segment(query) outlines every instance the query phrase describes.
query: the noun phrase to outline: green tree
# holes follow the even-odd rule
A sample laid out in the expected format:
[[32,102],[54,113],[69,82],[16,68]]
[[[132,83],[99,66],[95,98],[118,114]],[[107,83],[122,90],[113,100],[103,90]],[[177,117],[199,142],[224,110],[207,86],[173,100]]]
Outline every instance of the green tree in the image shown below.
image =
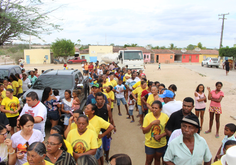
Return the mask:
[[203,47],[201,42],[200,41],[197,45],[198,48],[202,49]]
[[194,45],[190,44],[187,46],[187,50],[192,50],[196,47]]
[[53,52],[54,57],[58,57],[61,56],[65,58],[65,57],[70,56],[74,56],[75,52],[75,46],[74,48],[75,44],[70,40],[62,39],[57,39],[55,43],[54,41],[51,46],[51,48]]
[[156,47],[152,47],[152,49],[160,49],[160,47],[158,46],[154,46]]
[[236,47],[229,48],[228,45],[227,47],[221,48],[219,50],[219,55],[222,57],[226,56],[227,57],[231,57],[235,58],[236,56]]
[[176,48],[173,43],[171,43],[169,49],[172,50]]
[[47,16],[53,11],[57,9],[47,10],[43,12],[42,8],[45,7],[41,0],[32,0],[28,1],[24,0],[1,0],[0,3],[0,45],[2,45],[6,43],[10,43],[14,40],[20,40],[25,41],[22,37],[26,35],[29,35],[37,37],[38,39],[42,39],[39,35],[46,33],[46,34],[50,34],[53,30],[61,30],[60,26],[53,23],[48,20],[51,19]]
[[110,46],[115,46],[115,44],[113,43],[111,43]]
[[161,46],[160,49],[166,49],[166,47],[165,46]]
[[79,46],[81,41],[80,39],[79,39],[76,41],[79,42]]

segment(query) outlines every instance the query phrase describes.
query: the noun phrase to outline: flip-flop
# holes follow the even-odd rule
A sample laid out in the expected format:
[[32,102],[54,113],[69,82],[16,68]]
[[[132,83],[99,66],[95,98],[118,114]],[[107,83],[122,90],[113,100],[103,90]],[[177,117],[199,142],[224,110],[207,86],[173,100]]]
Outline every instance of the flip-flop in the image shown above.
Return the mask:
[[126,117],[126,119],[131,119],[128,117]]
[[119,116],[122,116],[122,114],[118,113]]
[[217,134],[216,133],[215,138],[219,138],[219,135]]
[[129,122],[131,123],[135,122],[133,121]]
[[209,131],[205,131],[204,134],[208,134],[212,132]]

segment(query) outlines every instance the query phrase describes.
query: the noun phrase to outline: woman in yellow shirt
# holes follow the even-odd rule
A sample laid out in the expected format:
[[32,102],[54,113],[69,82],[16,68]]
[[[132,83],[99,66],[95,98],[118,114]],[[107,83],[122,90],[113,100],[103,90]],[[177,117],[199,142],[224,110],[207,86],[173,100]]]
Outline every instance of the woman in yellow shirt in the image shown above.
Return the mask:
[[28,148],[27,151],[27,162],[22,165],[36,165],[34,164],[41,165],[53,165],[53,164],[43,159],[46,157],[46,149],[45,145],[41,142],[36,142],[32,143]]
[[23,94],[23,89],[22,88],[23,82],[20,77],[21,76],[17,73],[16,72],[15,76],[18,80],[18,85],[19,85],[17,97],[20,98]]
[[18,80],[12,73],[9,78],[12,84],[13,90],[13,95],[16,96],[18,95],[19,89],[19,85]]
[[12,85],[10,85],[11,83],[7,80],[9,79],[5,79],[3,80],[4,88],[5,90],[10,89],[12,89]]
[[167,145],[166,135],[165,128],[166,124],[169,119],[167,115],[161,112],[162,108],[162,103],[157,100],[152,103],[152,112],[147,114],[144,119],[143,126],[142,128],[145,135],[145,145],[146,161],[146,165],[151,165],[154,158],[156,165],[160,165],[160,160],[163,155],[165,152]]

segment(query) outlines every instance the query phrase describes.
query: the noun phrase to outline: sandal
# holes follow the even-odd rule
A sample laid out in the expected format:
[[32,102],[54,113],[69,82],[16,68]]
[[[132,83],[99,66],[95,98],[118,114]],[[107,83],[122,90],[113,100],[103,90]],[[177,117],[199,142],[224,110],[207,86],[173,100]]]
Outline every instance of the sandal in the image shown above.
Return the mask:
[[120,116],[122,116],[122,114],[120,113],[117,114]]
[[130,117],[126,117],[126,119],[130,119]]
[[219,138],[219,134],[217,134],[216,133],[215,138]]
[[129,123],[133,123],[134,121],[133,120]]
[[203,133],[207,134],[211,133],[211,131],[207,130],[209,131],[206,131]]

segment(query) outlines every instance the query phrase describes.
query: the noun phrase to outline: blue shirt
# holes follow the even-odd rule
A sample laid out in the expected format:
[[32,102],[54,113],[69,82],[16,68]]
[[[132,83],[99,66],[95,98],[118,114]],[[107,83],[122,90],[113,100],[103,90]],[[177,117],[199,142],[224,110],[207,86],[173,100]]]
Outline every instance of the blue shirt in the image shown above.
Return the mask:
[[170,143],[167,148],[167,150],[164,156],[164,161],[167,162],[172,162],[177,165],[202,165],[202,162],[209,162],[212,158],[212,156],[208,146],[204,138],[199,135],[200,134],[195,133],[194,136],[194,146],[193,153],[191,153],[189,149],[185,144],[183,141],[183,135],[181,135],[177,137],[172,141]]
[[[95,96],[92,94],[90,94],[87,99],[86,104],[86,105],[91,104],[96,104]],[[105,99],[105,104],[108,104],[108,101],[106,95],[104,95]]]

